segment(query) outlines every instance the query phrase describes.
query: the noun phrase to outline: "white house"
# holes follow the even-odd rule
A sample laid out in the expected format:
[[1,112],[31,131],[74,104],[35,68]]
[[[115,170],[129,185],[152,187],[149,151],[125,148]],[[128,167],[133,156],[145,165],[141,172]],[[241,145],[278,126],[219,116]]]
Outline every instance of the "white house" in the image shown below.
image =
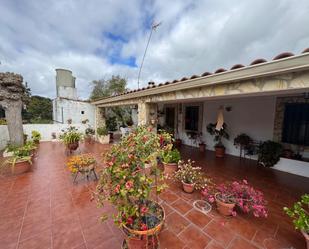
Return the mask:
[[95,118],[95,106],[90,103],[90,102],[78,99],[76,90],[75,85],[75,78],[72,74],[72,71],[64,69],[56,69],[56,92],[57,96],[53,101],[53,117],[54,123],[68,123],[69,119],[73,124],[81,124],[87,120],[91,126],[94,126]]

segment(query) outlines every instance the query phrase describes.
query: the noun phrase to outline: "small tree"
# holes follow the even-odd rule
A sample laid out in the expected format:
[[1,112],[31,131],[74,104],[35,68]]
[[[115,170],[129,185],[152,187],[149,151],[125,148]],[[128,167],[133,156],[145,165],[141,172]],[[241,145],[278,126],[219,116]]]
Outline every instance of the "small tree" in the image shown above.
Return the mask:
[[10,143],[17,146],[22,146],[24,142],[23,133],[22,119],[21,110],[22,112],[23,99],[25,92],[25,88],[23,84],[22,85],[23,80],[22,76],[18,74],[10,73],[0,73],[0,105],[4,109],[10,138]]

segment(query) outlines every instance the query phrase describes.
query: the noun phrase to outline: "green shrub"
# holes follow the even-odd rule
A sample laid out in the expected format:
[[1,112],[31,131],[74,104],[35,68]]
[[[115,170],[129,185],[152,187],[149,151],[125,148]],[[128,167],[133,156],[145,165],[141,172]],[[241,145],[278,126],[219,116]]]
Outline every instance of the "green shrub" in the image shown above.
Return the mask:
[[94,135],[95,134],[95,130],[89,127],[85,130],[85,134],[88,135]]
[[282,155],[283,148],[281,144],[273,141],[272,141],[269,140],[264,142],[259,146],[258,151],[258,162],[264,166],[267,167],[271,167],[275,165],[280,159],[281,153]]
[[222,138],[229,139],[229,134],[227,132],[227,127],[226,123],[223,123],[222,128],[219,130],[216,129],[216,127],[217,123],[209,123],[206,128],[208,133],[213,136],[214,136],[214,141],[216,142],[215,147],[224,147],[223,143],[222,142]]
[[110,116],[112,117],[108,117],[106,120],[106,127],[108,130],[109,131],[116,131],[117,129],[117,124],[116,117],[114,116]]
[[163,162],[166,163],[178,163],[178,162],[181,158],[180,152],[176,149],[174,149],[170,151],[166,151],[162,156]]
[[0,125],[7,125],[6,119],[4,119],[0,118]]
[[41,134],[37,131],[33,130],[31,134],[32,136],[31,135],[32,140],[36,143],[40,143],[39,142],[41,139]]
[[287,214],[289,216],[292,218],[293,218],[293,222],[295,226],[295,229],[298,229],[303,231],[307,233],[308,235],[309,231],[309,215],[308,211],[309,201],[309,194],[304,194],[301,198],[301,200],[295,203],[292,208],[290,208],[284,207],[284,210]]
[[104,136],[108,135],[108,128],[107,130],[106,126],[101,126],[103,127],[98,127],[97,130],[97,134],[100,136]]
[[82,135],[78,130],[78,129],[73,126],[71,126],[66,129],[67,130],[63,130],[63,133],[59,136],[60,138],[66,145],[78,142],[82,139]]

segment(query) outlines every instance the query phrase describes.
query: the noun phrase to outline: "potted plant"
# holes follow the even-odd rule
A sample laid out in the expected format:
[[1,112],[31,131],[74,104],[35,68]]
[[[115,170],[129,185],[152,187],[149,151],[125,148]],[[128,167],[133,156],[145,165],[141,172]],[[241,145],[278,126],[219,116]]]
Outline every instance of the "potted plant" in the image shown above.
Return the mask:
[[283,148],[281,144],[273,141],[272,141],[269,140],[264,142],[259,146],[258,151],[258,162],[262,165],[266,167],[271,167],[275,165],[280,159],[280,157],[283,151]]
[[52,140],[56,140],[57,136],[56,137],[56,132],[52,132],[51,134]]
[[113,138],[114,134],[113,134],[117,129],[117,121],[115,116],[109,116],[106,120],[106,127],[110,135],[110,137],[111,141],[114,137]]
[[77,155],[70,157],[67,163],[67,167],[74,177],[74,183],[76,179],[78,174],[86,175],[87,178],[87,180],[92,172],[97,180],[97,177],[95,171],[95,167],[96,161],[92,154],[79,154],[81,155]]
[[82,139],[82,135],[75,126],[71,126],[64,130],[63,129],[63,133],[59,136],[62,141],[63,141],[67,148],[68,149],[71,151],[73,151],[77,149],[79,145],[79,141]]
[[95,134],[95,130],[90,127],[89,127],[85,129],[85,136],[84,138],[86,143],[91,143],[94,135]]
[[308,211],[309,203],[309,194],[305,194],[301,196],[301,200],[295,203],[292,208],[290,208],[284,207],[284,210],[288,216],[290,216],[293,220],[293,224],[294,222],[295,229],[300,230],[303,235],[304,236],[306,241],[307,249],[309,249],[309,209]]
[[39,143],[41,139],[41,134],[37,131],[33,130],[31,133],[31,137],[34,143],[39,144]]
[[23,134],[23,139],[25,144],[27,142],[28,136],[27,134]]
[[187,162],[183,161],[179,161],[178,165],[178,169],[179,170],[174,173],[174,178],[182,183],[183,188],[184,192],[189,193],[193,193],[194,189],[199,189],[205,186],[202,186],[203,183],[204,185],[206,178],[202,172],[200,167],[193,166],[194,162],[189,159]]
[[262,192],[253,188],[253,187],[248,184],[247,180],[243,180],[241,181],[235,181],[231,183],[219,184],[221,185],[210,184],[205,188],[201,191],[202,195],[206,197],[211,203],[216,202],[218,212],[223,215],[228,216],[236,216],[236,212],[235,207],[245,213],[252,213],[256,217],[267,217],[266,201],[265,200]]
[[199,151],[201,152],[205,152],[206,150],[206,145],[203,139],[203,135],[201,131],[200,133],[197,134],[196,139],[196,143],[197,143],[199,147]]
[[16,175],[24,173],[29,171],[31,167],[32,163],[33,150],[36,148],[30,143],[27,144],[21,147],[15,147],[12,151],[12,156],[11,156],[0,165],[1,167],[1,171],[5,174],[12,174]]
[[178,167],[178,163],[181,158],[180,153],[177,149],[172,149],[174,150],[169,150],[164,152],[162,156],[162,160],[164,167],[164,173],[170,175],[171,175],[177,171]]
[[109,144],[110,140],[110,136],[106,127],[107,126],[102,126],[97,128],[98,141],[103,144]]
[[1,155],[5,158],[6,157],[12,157],[14,153],[13,154],[14,150],[18,149],[18,146],[16,146],[12,144],[8,143],[3,152],[3,155]]
[[[117,211],[114,216],[114,220],[117,225],[122,228],[127,236],[126,243],[128,248],[146,248],[146,242],[151,240],[146,239],[148,236],[154,238],[160,231],[164,223],[165,215],[163,207],[157,202],[151,199],[151,192],[159,193],[164,189],[166,185],[162,183],[163,176],[157,165],[157,159],[163,152],[172,148],[171,137],[167,134],[157,134],[150,129],[144,126],[140,126],[122,139],[118,144],[113,145],[111,149],[105,156],[104,160],[106,167],[102,170],[96,193],[98,203],[103,206],[107,201],[114,205]],[[145,173],[145,164],[153,165],[150,175]],[[108,217],[109,213],[104,213],[101,220],[105,221]]]
[[215,155],[220,158],[224,157],[225,153],[225,147],[222,142],[222,138],[229,139],[229,135],[227,132],[227,126],[224,122],[220,130],[217,130],[216,127],[216,123],[209,123],[207,126],[207,131],[209,134],[214,136],[214,141],[216,142],[215,147]]
[[74,174],[78,172],[88,172],[94,168],[94,165],[96,161],[94,157],[90,154],[79,154],[81,155],[77,155],[70,157],[67,163],[67,166],[69,170],[72,174]]

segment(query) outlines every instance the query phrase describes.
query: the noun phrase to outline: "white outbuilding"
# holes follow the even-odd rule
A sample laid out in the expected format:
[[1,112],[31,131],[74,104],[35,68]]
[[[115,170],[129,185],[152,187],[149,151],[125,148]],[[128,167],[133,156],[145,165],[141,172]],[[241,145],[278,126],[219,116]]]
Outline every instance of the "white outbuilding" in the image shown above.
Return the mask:
[[77,90],[75,86],[75,80],[76,78],[72,75],[72,71],[64,69],[56,69],[56,97],[53,101],[53,117],[54,123],[70,123],[74,124],[89,123],[94,128],[95,116],[95,106],[87,101],[78,99],[77,94]]

